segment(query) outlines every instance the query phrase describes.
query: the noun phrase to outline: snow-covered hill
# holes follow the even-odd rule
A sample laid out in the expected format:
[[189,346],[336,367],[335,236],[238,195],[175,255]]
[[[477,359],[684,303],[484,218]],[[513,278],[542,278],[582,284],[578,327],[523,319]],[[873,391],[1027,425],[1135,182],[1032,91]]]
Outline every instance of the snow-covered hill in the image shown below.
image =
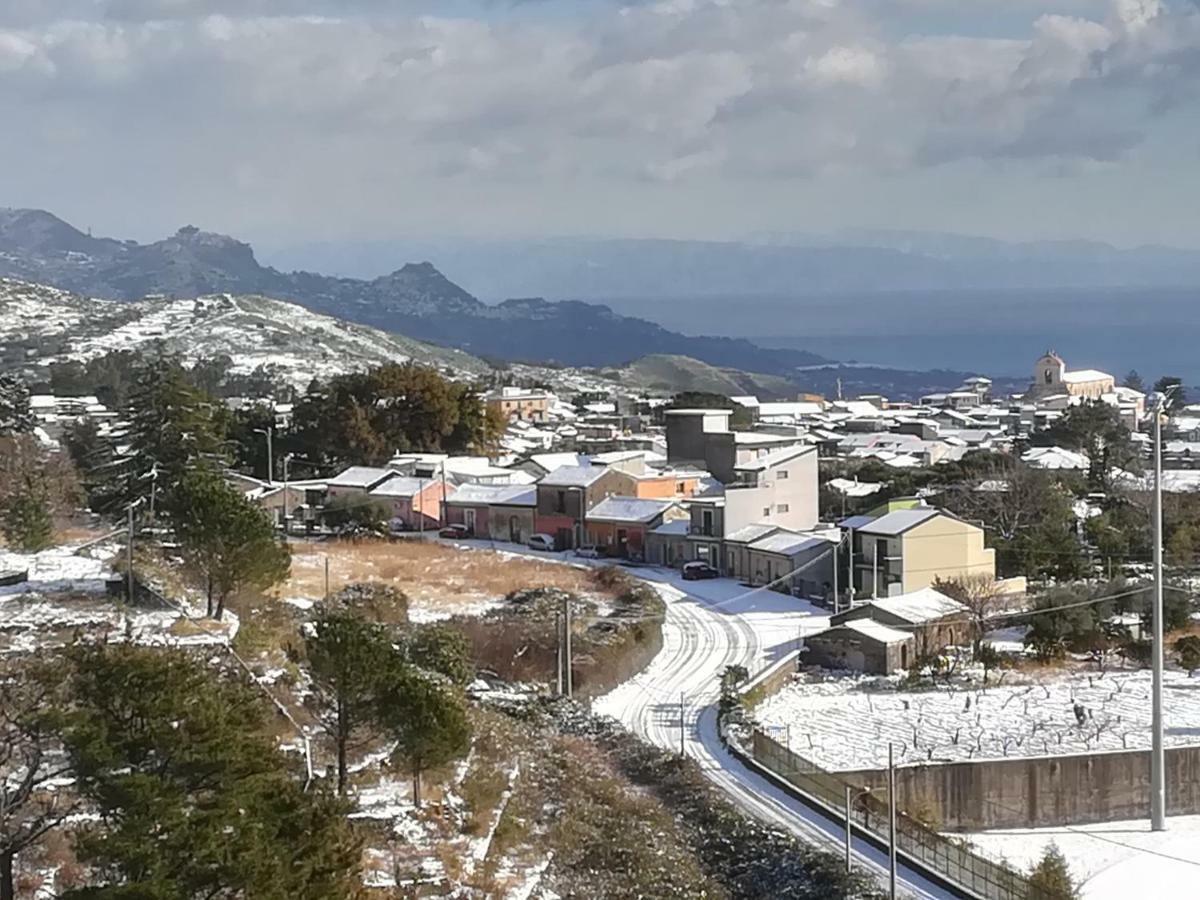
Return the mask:
[[282,375],[302,388],[314,377],[324,377],[389,361],[413,361],[433,365],[463,375],[483,375],[490,370],[486,363],[461,351],[439,347],[312,312],[295,304],[258,296],[213,295],[192,299],[151,298],[133,303],[84,298],[55,288],[0,278],[0,343],[7,363],[44,364],[54,360],[95,358],[111,351],[147,349],[157,341],[188,359],[229,355],[234,373],[248,373],[261,364],[277,366]]

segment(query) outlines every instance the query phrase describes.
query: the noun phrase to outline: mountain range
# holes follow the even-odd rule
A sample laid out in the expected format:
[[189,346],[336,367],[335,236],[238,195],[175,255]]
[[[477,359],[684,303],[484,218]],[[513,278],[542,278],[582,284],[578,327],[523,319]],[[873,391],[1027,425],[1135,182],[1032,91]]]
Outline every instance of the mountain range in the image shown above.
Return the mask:
[[295,302],[316,312],[500,360],[548,362],[571,366],[619,366],[649,354],[687,355],[716,367],[748,370],[788,377],[802,367],[830,362],[811,352],[787,349],[765,349],[743,339],[687,336],[640,318],[620,315],[603,305],[580,302],[549,302],[540,298],[510,299],[496,305],[485,304],[448,279],[429,262],[409,263],[386,275],[370,279],[328,276],[305,271],[283,272],[259,263],[250,245],[230,237],[185,226],[168,238],[148,244],[91,236],[46,211],[25,209],[0,209],[0,276],[46,284],[96,298],[134,300],[155,295],[181,299],[220,293],[261,295]]

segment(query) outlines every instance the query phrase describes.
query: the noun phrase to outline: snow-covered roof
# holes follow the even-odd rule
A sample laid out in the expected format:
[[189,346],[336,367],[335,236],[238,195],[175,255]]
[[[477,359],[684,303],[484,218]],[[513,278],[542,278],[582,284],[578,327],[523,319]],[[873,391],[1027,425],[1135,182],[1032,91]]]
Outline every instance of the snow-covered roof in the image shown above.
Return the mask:
[[420,493],[423,489],[441,482],[431,479],[424,479],[408,476],[397,476],[386,481],[369,491],[371,497],[410,497]]
[[597,521],[628,522],[648,522],[662,515],[676,505],[674,501],[615,496],[609,496],[588,511],[585,519]]
[[899,643],[912,639],[912,635],[870,619],[850,620],[809,636],[814,638],[829,635],[840,630],[848,630],[868,638],[887,644]]
[[831,542],[821,537],[782,530],[753,542],[750,546],[750,550],[787,556],[793,556],[799,553],[818,547],[829,546]]
[[395,470],[386,468],[359,466],[351,466],[326,482],[331,487],[346,487],[369,488],[378,483],[397,474]]
[[888,613],[914,625],[918,625],[952,615],[966,612],[967,608],[961,603],[931,588],[924,588],[916,591],[897,596],[872,600],[864,605]]
[[585,465],[569,465],[556,468],[543,477],[539,483],[548,486],[577,487],[585,487],[592,484],[610,470],[604,467]]
[[1045,469],[1066,470],[1087,470],[1090,465],[1089,459],[1085,454],[1059,447],[1035,447],[1022,454],[1021,459],[1030,465]]
[[762,471],[790,460],[806,453],[815,451],[815,446],[798,444],[773,451],[748,462],[737,464],[734,468],[739,471]]
[[686,536],[690,530],[690,521],[686,519],[667,521],[653,529],[651,533],[663,535],[675,535]]
[[765,537],[780,529],[779,526],[764,524],[751,524],[738,529],[725,536],[726,542],[743,543],[750,543]]
[[484,505],[525,506],[536,507],[536,485],[503,485],[465,484],[457,489],[447,500],[448,506],[480,506]]
[[863,514],[849,517],[838,522],[839,527],[845,529],[857,530],[874,522],[877,517]]
[[554,453],[533,454],[529,460],[549,472],[565,466],[578,466],[585,460],[579,454],[571,452],[558,452]]
[[830,488],[848,497],[864,497],[877,492],[883,487],[882,483],[861,482],[856,479],[833,478],[826,483]]
[[932,507],[917,507],[919,508],[894,510],[883,515],[866,524],[860,525],[855,529],[864,533],[888,536],[897,536],[916,526],[944,513],[939,509]]
[[1113,376],[1098,370],[1090,369],[1083,369],[1063,372],[1062,381],[1069,384],[1084,383],[1106,380],[1112,380]]

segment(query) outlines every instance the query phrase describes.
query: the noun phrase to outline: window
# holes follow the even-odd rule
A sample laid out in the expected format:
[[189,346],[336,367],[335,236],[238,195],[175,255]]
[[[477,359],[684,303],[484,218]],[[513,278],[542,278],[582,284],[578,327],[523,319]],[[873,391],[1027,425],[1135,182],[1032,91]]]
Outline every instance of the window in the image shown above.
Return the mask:
[[788,470],[777,470],[776,477],[781,480],[788,478]]
[[560,513],[565,513],[566,509],[566,491],[560,490],[556,492],[555,503],[555,512]]
[[763,516],[768,518],[771,514],[771,507],[769,506],[763,509]]
[[710,536],[713,534],[713,512],[710,510],[704,510],[702,513],[702,534]]
[[778,504],[776,508],[777,512],[782,513],[788,513],[790,508],[788,504]]
[[685,490],[685,486],[684,482],[677,482],[676,484],[675,493],[680,495],[684,494]]

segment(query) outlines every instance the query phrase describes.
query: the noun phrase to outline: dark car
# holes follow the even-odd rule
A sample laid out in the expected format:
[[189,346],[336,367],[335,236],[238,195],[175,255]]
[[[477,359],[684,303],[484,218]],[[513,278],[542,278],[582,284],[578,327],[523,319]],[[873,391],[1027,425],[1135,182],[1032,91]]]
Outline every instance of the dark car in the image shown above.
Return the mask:
[[683,580],[700,580],[717,578],[720,574],[717,569],[706,563],[698,561],[694,561],[685,564],[682,570]]
[[462,539],[468,537],[470,533],[466,525],[454,523],[444,526],[439,532],[439,536],[443,538],[458,539]]

